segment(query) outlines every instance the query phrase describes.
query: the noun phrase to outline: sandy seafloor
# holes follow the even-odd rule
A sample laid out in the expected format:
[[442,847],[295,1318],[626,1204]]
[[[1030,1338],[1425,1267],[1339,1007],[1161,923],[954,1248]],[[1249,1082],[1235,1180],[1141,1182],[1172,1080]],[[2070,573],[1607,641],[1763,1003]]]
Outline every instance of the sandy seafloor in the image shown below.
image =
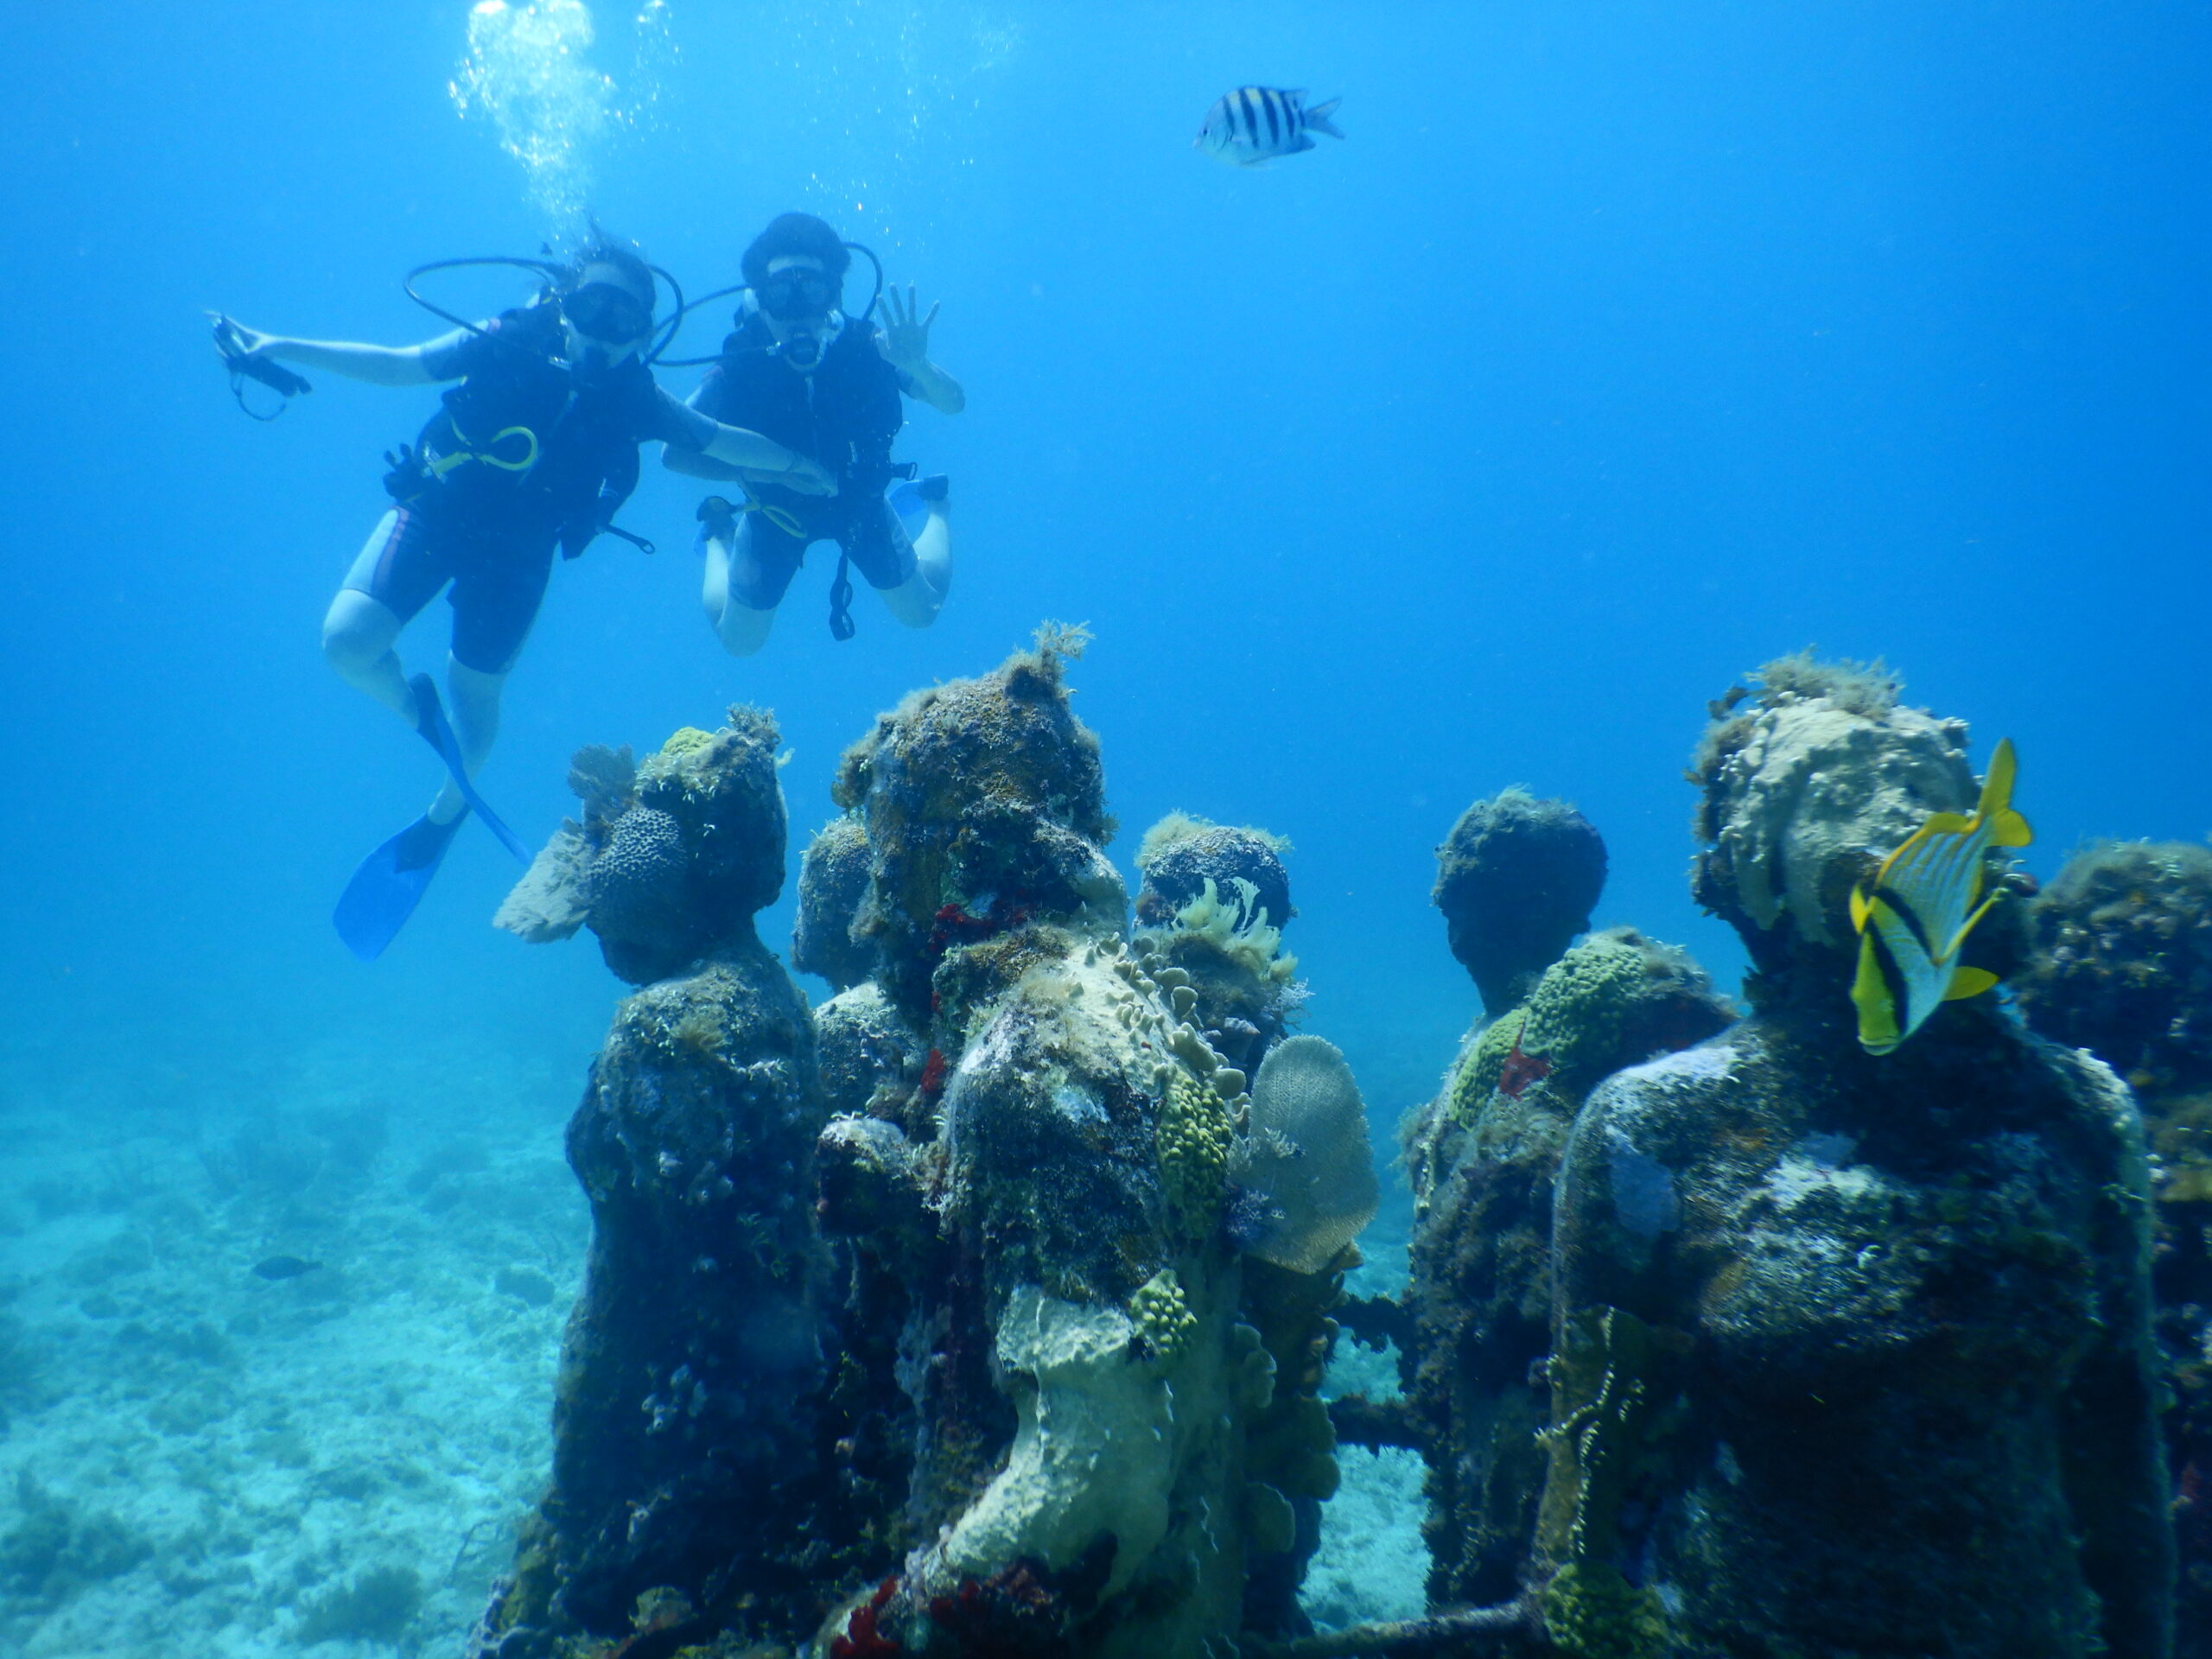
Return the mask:
[[[562,1131],[582,1081],[575,1065],[346,1039],[197,1069],[97,1059],[21,1036],[4,1039],[0,1234],[0,1652],[29,1659],[169,1659],[315,1653],[321,1659],[453,1653],[511,1554],[512,1528],[547,1478],[550,1404],[562,1326],[580,1281],[589,1217],[563,1156]],[[1308,1580],[1307,1608],[1325,1626],[1418,1611],[1426,1560],[1418,1539],[1420,1467],[1411,1453],[1344,1450],[1343,1482]],[[1391,1386],[1388,1360],[1346,1344],[1332,1385]],[[1403,1245],[1376,1228],[1362,1289],[1403,1276]],[[279,1254],[322,1262],[315,1271],[272,1283],[251,1269]]]

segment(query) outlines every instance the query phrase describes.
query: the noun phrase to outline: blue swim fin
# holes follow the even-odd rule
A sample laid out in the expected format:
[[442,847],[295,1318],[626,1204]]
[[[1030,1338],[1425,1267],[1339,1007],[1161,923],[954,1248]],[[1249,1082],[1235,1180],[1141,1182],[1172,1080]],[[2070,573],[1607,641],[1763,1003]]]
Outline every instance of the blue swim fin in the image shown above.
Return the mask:
[[340,938],[359,961],[372,961],[383,953],[411,914],[435,873],[466,812],[444,825],[435,824],[424,816],[379,846],[358,867],[335,906],[332,920]]
[[458,741],[444,715],[434,680],[427,674],[417,674],[409,682],[421,717],[420,734],[440,754],[466,804],[519,862],[527,867],[532,861],[531,852],[477,793],[468,778]]

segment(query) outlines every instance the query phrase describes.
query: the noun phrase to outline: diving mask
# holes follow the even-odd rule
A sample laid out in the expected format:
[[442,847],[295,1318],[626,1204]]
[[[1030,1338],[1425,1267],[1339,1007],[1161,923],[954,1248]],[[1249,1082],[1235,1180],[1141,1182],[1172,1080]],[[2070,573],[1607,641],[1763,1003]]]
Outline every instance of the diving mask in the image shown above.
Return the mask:
[[628,290],[607,283],[593,282],[582,285],[562,298],[563,316],[580,334],[596,341],[625,346],[644,338],[652,331],[651,312]]
[[797,266],[772,273],[762,280],[755,293],[761,310],[779,321],[797,321],[825,315],[836,304],[841,294],[841,283],[819,270]]

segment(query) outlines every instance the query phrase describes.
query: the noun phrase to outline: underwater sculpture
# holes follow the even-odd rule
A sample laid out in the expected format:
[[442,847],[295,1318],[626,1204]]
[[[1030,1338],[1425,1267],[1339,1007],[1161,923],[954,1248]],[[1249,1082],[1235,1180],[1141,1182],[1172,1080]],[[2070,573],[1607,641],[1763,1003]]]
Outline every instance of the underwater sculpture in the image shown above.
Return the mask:
[[[1861,1048],[1849,998],[1856,954],[1849,899],[1878,849],[1900,846],[1935,813],[1964,813],[1976,798],[1962,725],[1898,706],[1892,680],[1802,658],[1771,665],[1754,708],[1721,719],[1700,749],[1698,897],[1737,925],[1753,959],[1751,1017],[1697,1048],[1617,1071],[1590,1094],[1567,1135],[1555,1210],[1549,1472],[1535,1536],[1547,1630],[1570,1651],[1707,1656],[1792,1651],[2161,1656],[2171,1650],[2172,1554],[2155,1419],[2146,1157],[2133,1102],[2103,1064],[2026,1032],[1987,995],[1948,1003],[1891,1053]],[[2008,899],[1972,937],[1968,956],[2000,977],[2018,965],[2025,906]]]
[[554,1652],[556,1636],[626,1630],[647,1592],[669,1619],[747,1600],[771,1608],[808,1604],[792,1564],[820,1548],[792,1532],[816,1479],[830,1256],[812,1225],[814,1144],[825,1117],[805,1001],[754,931],[752,916],[780,890],[785,841],[774,722],[765,712],[737,708],[716,734],[685,728],[640,766],[606,748],[580,751],[570,778],[586,807],[585,823],[565,824],[501,911],[501,925],[540,938],[591,925],[613,969],[646,985],[620,1004],[568,1131],[568,1157],[591,1203],[594,1232],[584,1288],[566,1331],[555,1405],[553,1484],[523,1534],[517,1568],[484,1621],[479,1648],[512,1658]]
[[2176,1651],[2180,1659],[2212,1659],[2212,849],[2191,843],[2096,842],[2075,853],[2031,906],[2034,950],[2014,982],[2030,1027],[2057,1042],[2088,1049],[2126,1077],[2139,1096],[2158,1172],[2155,1205],[2154,1321],[2169,1402],[2163,1423],[2175,1491],[2174,1516],[2179,1560]]
[[[626,785],[619,756],[580,760],[588,820],[565,828],[502,918],[543,938],[593,925],[614,965],[677,964],[624,1004],[569,1137],[596,1220],[590,1280],[563,1357],[554,1489],[525,1532],[517,1571],[476,1634],[474,1652],[512,1659],[598,1659],[619,1649],[881,1655],[1207,1654],[1243,1637],[1300,1634],[1296,1586],[1338,1476],[1320,1382],[1343,1279],[1377,1197],[1359,1090],[1332,1047],[1284,1031],[1298,995],[1248,855],[1273,840],[1224,842],[1192,893],[1130,937],[1095,738],[1071,714],[1064,674],[1082,635],[1052,628],[993,673],[914,693],[846,755],[833,792],[848,816],[837,855],[864,861],[865,887],[822,881],[808,925],[867,949],[869,976],[838,992],[813,1019],[749,929],[663,914],[664,938],[643,934],[629,887],[609,924],[600,871],[626,816],[647,809],[677,820],[677,849],[657,854],[649,893],[677,890],[671,866],[697,853],[655,756]],[[781,808],[733,816],[742,778],[773,794],[773,724],[736,710],[683,798],[719,804],[717,823],[776,819],[751,844],[781,859]]]
[[1420,1448],[1428,1464],[1430,1599],[1438,1604],[1508,1602],[1533,1574],[1529,1554],[1546,1466],[1541,1436],[1549,1416],[1550,1392],[1541,1363],[1551,1346],[1550,1245],[1554,1179],[1570,1125],[1587,1093],[1616,1069],[1695,1043],[1723,1029],[1735,1015],[1687,954],[1623,927],[1596,933],[1546,968],[1524,1000],[1470,1034],[1438,1095],[1404,1126],[1408,1179],[1416,1199],[1407,1308],[1411,1317],[1404,1406],[1395,1440]]
[[1570,804],[1510,788],[1468,806],[1437,852],[1439,872],[1431,900],[1446,917],[1450,949],[1474,978],[1486,1009],[1495,1014],[1512,1005],[1588,925],[1607,873],[1605,845],[1594,826]]

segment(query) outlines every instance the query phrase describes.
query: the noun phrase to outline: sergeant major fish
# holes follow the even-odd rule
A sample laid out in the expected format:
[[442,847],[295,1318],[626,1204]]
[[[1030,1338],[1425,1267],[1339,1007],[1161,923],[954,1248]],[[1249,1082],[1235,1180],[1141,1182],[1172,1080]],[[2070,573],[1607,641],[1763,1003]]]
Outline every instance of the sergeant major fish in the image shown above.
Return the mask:
[[1304,105],[1305,91],[1248,86],[1227,93],[1212,105],[1194,143],[1224,162],[1246,167],[1260,166],[1271,158],[1315,149],[1312,133],[1319,131],[1340,139],[1345,136],[1329,119],[1341,101],[1336,98],[1308,109]]
[[1857,1010],[1859,1042],[1871,1054],[1889,1054],[1916,1031],[1942,1001],[1974,996],[1995,986],[1997,976],[1985,969],[1961,965],[1958,956],[1967,935],[2002,894],[1981,895],[1986,875],[1985,855],[1989,848],[2025,846],[2032,840],[2030,825],[2010,804],[2018,763],[2009,738],[1997,745],[1975,812],[1970,816],[1939,811],[1882,862],[1870,886],[1853,890],[1850,909],[1861,944],[1851,999]]

